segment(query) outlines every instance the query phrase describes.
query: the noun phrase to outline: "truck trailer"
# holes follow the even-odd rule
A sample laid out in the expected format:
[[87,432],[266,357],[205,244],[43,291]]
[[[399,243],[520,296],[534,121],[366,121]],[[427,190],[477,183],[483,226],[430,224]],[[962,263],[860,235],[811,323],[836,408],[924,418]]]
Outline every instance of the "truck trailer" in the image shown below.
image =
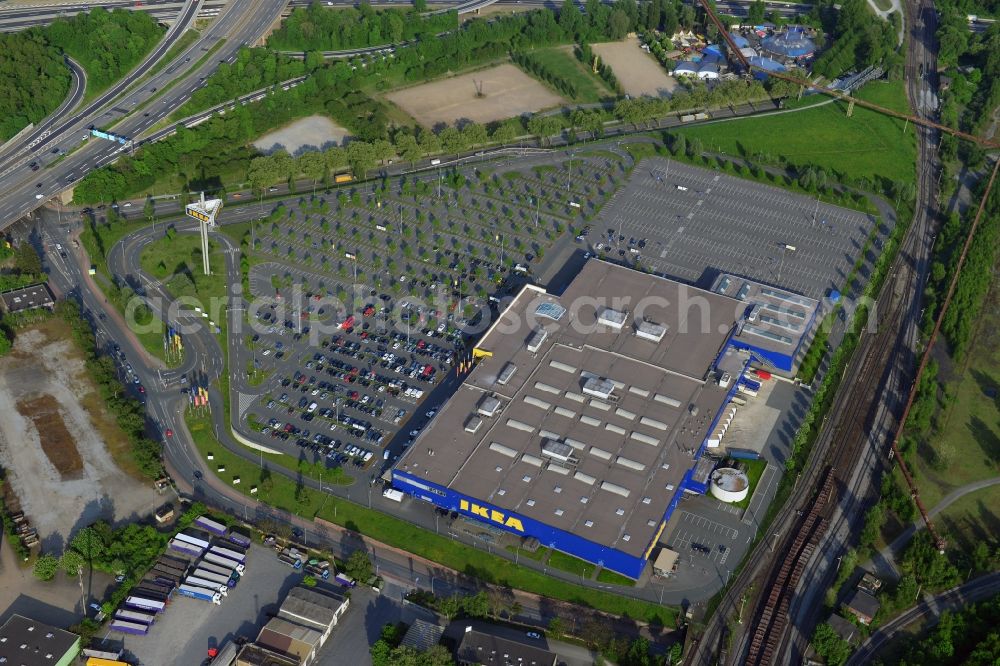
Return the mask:
[[252,542],[250,538],[247,536],[238,532],[231,530],[228,536],[228,540],[232,543],[244,549],[249,548]]
[[158,613],[163,612],[166,606],[166,602],[146,598],[139,596],[130,596],[125,599],[125,604],[131,608]]
[[306,565],[304,568],[305,571],[314,576],[316,576],[324,580],[329,579],[330,575],[330,570],[311,565]]
[[186,586],[195,586],[217,591],[221,594],[227,594],[228,592],[227,586],[211,580],[198,577],[193,575],[187,577],[181,587]]
[[286,554],[279,554],[278,559],[288,565],[297,570],[302,568],[302,562],[298,559]]
[[113,620],[110,625],[110,630],[135,635],[146,635],[150,627],[146,624],[130,622],[122,620]]
[[155,619],[155,614],[125,609],[117,609],[114,618],[126,621],[143,623],[148,625],[154,623]]
[[185,584],[180,586],[178,590],[182,595],[193,598],[213,603],[217,605],[221,605],[221,594],[205,588]]
[[234,568],[241,576],[245,570],[245,564],[232,560],[232,559],[210,551],[204,555],[204,561],[211,562],[220,566],[226,567],[227,566]]
[[194,520],[194,525],[216,536],[224,537],[229,529],[224,525],[205,516],[200,516]]
[[221,586],[230,587],[234,587],[235,583],[229,576],[223,575],[203,569],[199,568],[191,575],[200,579],[216,582]]
[[342,573],[337,573],[334,578],[336,582],[345,587],[351,588],[356,586],[356,581],[352,578]]
[[203,548],[191,544],[174,538],[169,543],[169,548],[175,551],[195,558],[200,557],[204,550]]
[[181,532],[174,536],[175,539],[203,548],[208,548],[210,545],[210,541],[200,537]]
[[234,569],[203,561],[199,565],[199,569],[219,575],[223,576],[234,581],[238,581],[239,575]]
[[236,550],[219,546],[213,546],[210,550],[210,552],[228,558],[237,562],[244,565],[246,558],[244,554]]

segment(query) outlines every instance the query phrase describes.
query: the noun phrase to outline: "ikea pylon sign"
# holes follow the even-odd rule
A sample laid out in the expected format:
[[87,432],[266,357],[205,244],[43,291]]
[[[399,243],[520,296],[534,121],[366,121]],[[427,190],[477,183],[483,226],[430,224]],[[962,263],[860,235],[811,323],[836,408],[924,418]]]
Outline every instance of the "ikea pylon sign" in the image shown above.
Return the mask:
[[459,510],[498,524],[521,533],[525,531],[521,520],[512,516],[508,516],[504,513],[498,510],[483,506],[467,499],[460,499],[459,506]]

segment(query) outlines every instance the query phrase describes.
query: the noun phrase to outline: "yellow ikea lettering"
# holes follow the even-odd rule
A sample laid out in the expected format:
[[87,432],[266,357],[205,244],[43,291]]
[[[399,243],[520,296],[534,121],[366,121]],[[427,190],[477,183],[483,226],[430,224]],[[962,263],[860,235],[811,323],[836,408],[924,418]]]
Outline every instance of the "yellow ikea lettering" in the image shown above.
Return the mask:
[[461,498],[460,503],[460,509],[496,523],[500,524],[519,532],[523,532],[524,530],[522,522],[518,518],[506,516],[503,512],[473,503]]

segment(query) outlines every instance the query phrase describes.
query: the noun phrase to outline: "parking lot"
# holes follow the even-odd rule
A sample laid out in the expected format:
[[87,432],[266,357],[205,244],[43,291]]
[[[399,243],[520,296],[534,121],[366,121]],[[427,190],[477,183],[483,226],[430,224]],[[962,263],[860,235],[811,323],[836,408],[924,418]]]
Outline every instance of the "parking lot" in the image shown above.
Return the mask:
[[488,326],[497,310],[496,296],[508,293],[530,278],[531,269],[557,241],[584,230],[579,216],[594,213],[626,173],[622,155],[603,153],[526,157],[514,170],[503,160],[394,180],[320,196],[280,202],[248,238],[254,260],[248,279],[253,302],[247,316],[253,330],[238,349],[235,364],[258,392],[242,415],[247,429],[273,448],[298,456],[303,449],[316,462],[378,469],[391,462],[431,417],[438,400],[443,400],[465,354],[468,340]]
[[589,238],[593,250],[617,261],[639,262],[653,272],[707,288],[718,272],[731,272],[819,299],[831,289],[841,289],[877,220],[874,216],[824,203],[774,187],[657,157],[641,161],[628,183],[601,212],[594,223],[595,233]]

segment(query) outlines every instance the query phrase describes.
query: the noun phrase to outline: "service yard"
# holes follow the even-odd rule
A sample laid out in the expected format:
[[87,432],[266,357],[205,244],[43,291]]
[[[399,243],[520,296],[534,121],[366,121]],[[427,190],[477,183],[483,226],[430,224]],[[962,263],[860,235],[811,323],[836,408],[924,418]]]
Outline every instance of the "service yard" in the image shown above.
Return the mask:
[[104,409],[94,386],[87,376],[83,360],[59,321],[53,320],[19,332],[12,353],[0,361],[0,462],[26,516],[38,533],[44,549],[49,552],[58,552],[74,530],[101,518],[114,522],[152,511],[163,500],[154,491],[151,483],[143,483],[129,476],[115,463],[108,446],[115,447],[117,455],[128,456],[127,445],[112,416]]
[[591,49],[600,57],[603,62],[611,68],[626,94],[633,96],[649,96],[658,97],[669,96],[678,85],[675,79],[667,74],[657,61],[640,47],[638,38],[632,37],[619,42],[612,42],[593,44]]
[[[495,67],[419,85],[389,93],[385,96],[425,127],[434,127],[441,123],[450,125],[460,121],[483,123],[509,118],[563,104],[566,100],[511,64],[504,64]],[[477,96],[477,90],[482,90],[483,97]]]

